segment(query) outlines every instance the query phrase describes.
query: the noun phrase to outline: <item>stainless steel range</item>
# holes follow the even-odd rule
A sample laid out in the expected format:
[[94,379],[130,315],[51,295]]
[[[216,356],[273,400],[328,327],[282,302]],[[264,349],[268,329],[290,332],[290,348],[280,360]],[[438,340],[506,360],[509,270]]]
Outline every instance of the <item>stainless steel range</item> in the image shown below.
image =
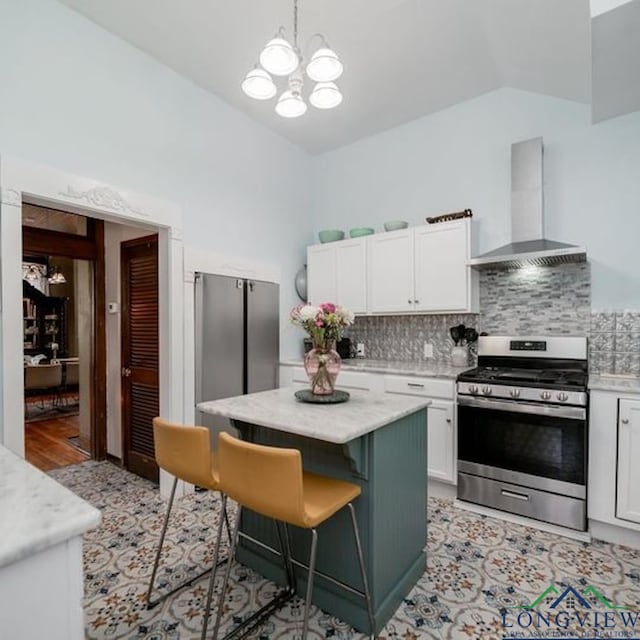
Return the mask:
[[480,336],[478,344],[478,367],[462,373],[457,378],[458,410],[458,499],[579,530],[586,530],[586,492],[588,431],[587,338],[569,337],[508,337]]

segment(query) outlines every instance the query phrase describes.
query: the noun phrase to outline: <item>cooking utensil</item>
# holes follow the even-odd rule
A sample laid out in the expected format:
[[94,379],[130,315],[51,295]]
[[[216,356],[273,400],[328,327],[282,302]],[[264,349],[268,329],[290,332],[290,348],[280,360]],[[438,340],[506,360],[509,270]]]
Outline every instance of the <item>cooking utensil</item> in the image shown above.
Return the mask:
[[459,343],[462,339],[463,335],[461,331],[460,330],[460,326],[455,326],[450,328],[450,334],[454,342],[455,346],[458,346]]
[[464,336],[465,341],[469,344],[476,342],[478,338],[478,334],[475,328],[470,327],[465,329]]

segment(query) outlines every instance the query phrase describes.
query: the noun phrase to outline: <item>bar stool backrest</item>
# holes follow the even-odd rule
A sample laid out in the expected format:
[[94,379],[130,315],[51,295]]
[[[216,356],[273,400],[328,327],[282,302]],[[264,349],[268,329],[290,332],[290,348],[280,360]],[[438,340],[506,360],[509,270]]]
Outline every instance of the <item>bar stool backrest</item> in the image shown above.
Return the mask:
[[156,416],[153,421],[155,450],[155,458],[158,466],[177,478],[196,485],[212,489],[217,487],[218,479],[217,474],[212,468],[212,456],[210,446],[210,433],[207,427],[176,424],[170,423]]
[[242,505],[262,515],[305,528],[306,522],[303,498],[303,478],[301,453],[297,450],[259,445],[240,440],[222,431],[219,436],[218,447],[218,461],[220,476],[220,490]]

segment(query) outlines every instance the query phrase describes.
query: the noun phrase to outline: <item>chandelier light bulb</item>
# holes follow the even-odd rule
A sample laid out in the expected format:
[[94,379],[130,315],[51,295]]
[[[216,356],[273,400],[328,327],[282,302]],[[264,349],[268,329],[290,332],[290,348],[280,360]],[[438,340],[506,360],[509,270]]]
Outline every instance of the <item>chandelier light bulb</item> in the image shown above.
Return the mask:
[[295,118],[303,115],[307,110],[307,106],[299,92],[290,89],[283,92],[278,100],[275,110],[281,116],[287,118]]
[[313,54],[306,68],[307,75],[313,80],[317,82],[329,82],[335,80],[340,77],[343,71],[343,66],[336,53],[328,47],[322,47]]
[[315,86],[309,98],[310,101],[313,106],[319,109],[330,109],[336,107],[342,102],[343,98],[342,94],[337,86],[334,82],[318,82]]
[[275,96],[277,89],[269,73],[263,69],[256,67],[248,72],[241,86],[245,94],[252,98],[259,100],[267,100]]
[[299,59],[298,55],[289,42],[280,37],[276,37],[269,41],[260,55],[260,63],[265,70],[274,75],[279,76],[285,76],[296,70],[299,64]]

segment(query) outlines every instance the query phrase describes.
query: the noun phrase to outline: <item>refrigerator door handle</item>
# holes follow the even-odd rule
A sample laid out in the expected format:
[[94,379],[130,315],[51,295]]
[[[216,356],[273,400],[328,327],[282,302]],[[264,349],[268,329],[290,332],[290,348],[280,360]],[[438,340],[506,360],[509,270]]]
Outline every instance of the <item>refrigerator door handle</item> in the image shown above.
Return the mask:
[[203,307],[203,283],[202,274],[196,272],[194,280],[194,309],[195,331],[195,358],[195,403],[197,404],[202,401],[203,357],[203,315],[202,311]]

